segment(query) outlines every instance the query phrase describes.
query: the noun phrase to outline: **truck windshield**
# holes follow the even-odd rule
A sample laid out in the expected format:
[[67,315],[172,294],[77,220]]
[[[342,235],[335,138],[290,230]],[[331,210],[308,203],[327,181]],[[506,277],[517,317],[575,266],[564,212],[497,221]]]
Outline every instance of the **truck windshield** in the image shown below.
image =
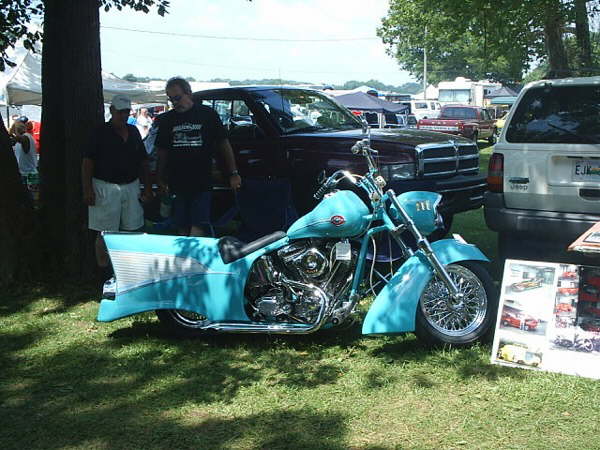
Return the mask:
[[549,85],[530,89],[520,101],[508,127],[506,138],[508,142],[531,143],[564,143],[581,144],[600,143],[600,86],[553,86]]
[[447,107],[442,110],[441,116],[442,118],[457,119],[477,119],[476,110],[472,108],[456,107]]
[[255,91],[251,92],[257,103],[262,104],[270,117],[281,129],[284,134],[289,134],[322,130],[345,130],[361,128],[361,122],[349,111],[325,96],[315,92],[298,89],[270,89],[268,90]]

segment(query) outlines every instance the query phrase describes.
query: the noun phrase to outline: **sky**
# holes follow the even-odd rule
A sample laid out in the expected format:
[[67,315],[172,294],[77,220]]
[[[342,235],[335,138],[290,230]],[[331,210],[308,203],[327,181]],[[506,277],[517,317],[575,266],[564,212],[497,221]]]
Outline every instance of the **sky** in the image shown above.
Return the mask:
[[[147,14],[130,10],[101,12],[101,45],[103,69],[121,77],[129,73],[139,76],[165,79],[175,75],[190,76],[199,81],[207,81],[214,78],[227,78],[235,80],[271,78],[330,84],[342,84],[347,81],[375,79],[387,84],[400,85],[413,80],[407,72],[400,70],[394,59],[385,53],[385,47],[376,34],[376,29],[387,12],[388,0],[225,0],[171,0],[170,13],[161,18],[154,10]],[[196,36],[213,36],[217,39]],[[143,30],[151,33],[127,30]]]

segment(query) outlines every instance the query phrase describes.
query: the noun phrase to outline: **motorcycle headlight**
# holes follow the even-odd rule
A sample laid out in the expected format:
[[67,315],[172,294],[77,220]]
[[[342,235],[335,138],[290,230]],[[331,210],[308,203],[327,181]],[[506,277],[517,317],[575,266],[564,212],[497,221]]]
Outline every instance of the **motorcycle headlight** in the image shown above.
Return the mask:
[[380,171],[382,176],[389,182],[399,180],[410,180],[415,178],[416,167],[414,163],[404,163],[402,164],[395,164],[383,165]]

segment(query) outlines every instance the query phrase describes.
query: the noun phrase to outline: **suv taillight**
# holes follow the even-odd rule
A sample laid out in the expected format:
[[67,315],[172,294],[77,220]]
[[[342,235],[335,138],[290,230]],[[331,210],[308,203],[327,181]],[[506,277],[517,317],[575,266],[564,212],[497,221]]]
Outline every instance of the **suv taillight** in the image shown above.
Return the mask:
[[489,161],[488,170],[487,182],[489,191],[494,192],[503,192],[503,175],[504,165],[503,154],[497,153],[493,153]]

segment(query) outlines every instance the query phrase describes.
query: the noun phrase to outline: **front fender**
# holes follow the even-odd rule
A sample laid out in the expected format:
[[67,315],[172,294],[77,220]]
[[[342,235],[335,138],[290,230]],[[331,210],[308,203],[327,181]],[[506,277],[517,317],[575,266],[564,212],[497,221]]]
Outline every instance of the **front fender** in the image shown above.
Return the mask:
[[[389,282],[381,291],[375,299],[364,320],[362,330],[362,334],[393,334],[414,331],[416,311],[420,296],[426,285],[433,275],[433,270],[420,249],[400,267]],[[431,247],[441,263],[445,265],[467,260],[490,261],[475,245],[462,243],[453,239],[446,239],[432,243]]]

